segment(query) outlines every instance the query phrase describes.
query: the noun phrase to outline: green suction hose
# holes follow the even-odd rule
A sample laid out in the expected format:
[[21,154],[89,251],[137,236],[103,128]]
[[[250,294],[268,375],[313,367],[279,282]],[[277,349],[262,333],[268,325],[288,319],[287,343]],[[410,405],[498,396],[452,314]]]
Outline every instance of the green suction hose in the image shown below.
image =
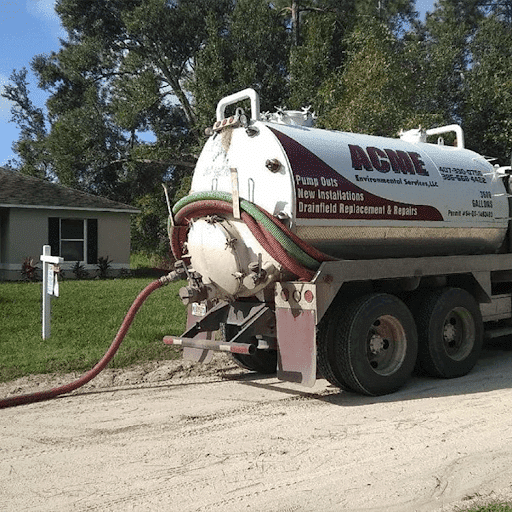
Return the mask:
[[[300,264],[309,269],[315,271],[319,268],[320,262],[313,258],[298,246],[280,229],[278,225],[261,212],[255,205],[241,198],[239,207],[265,227],[265,228],[288,253],[297,260]],[[199,192],[191,194],[178,201],[173,208],[173,214],[177,214],[182,208],[194,202],[208,200],[218,200],[232,204],[232,195],[226,192],[214,191],[208,192]]]

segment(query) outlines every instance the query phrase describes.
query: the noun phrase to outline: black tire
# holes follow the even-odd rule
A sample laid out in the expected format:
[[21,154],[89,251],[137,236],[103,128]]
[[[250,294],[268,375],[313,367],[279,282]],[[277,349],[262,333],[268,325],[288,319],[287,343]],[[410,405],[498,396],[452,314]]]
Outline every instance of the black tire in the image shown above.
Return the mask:
[[430,293],[415,307],[415,315],[418,329],[419,347],[417,372],[435,377],[448,378],[456,378],[466,375],[475,365],[480,355],[483,342],[483,324],[479,305],[470,293],[460,288],[444,288]]
[[[247,370],[268,375],[277,373],[277,362],[278,356],[276,350],[257,350],[254,355],[237,354],[231,353],[232,360],[240,367]],[[228,324],[222,323],[220,328],[222,339],[225,341],[229,341],[237,334],[238,330],[235,326]]]
[[273,350],[257,350],[254,355],[235,354],[231,354],[233,359],[237,365],[245,369],[263,374],[274,374],[277,370],[277,351]]
[[393,295],[380,293],[363,296],[353,301],[332,320],[332,327],[328,331],[333,348],[332,352],[334,360],[330,363],[341,384],[356,392],[372,396],[378,396],[394,392],[405,384],[415,367],[418,347],[416,327],[412,314],[402,301]]
[[335,301],[326,313],[318,326],[316,335],[317,339],[317,363],[319,373],[331,384],[345,391],[353,391],[344,379],[336,363],[335,349],[336,345],[334,332],[337,330],[337,319],[342,311],[346,306],[346,302],[339,301]]

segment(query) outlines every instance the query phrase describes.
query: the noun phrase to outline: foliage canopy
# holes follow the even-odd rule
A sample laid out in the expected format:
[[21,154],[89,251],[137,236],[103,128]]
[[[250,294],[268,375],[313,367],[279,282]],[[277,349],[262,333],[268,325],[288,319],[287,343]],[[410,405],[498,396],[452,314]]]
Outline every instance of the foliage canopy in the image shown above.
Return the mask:
[[509,77],[512,61],[512,0],[437,0],[434,11],[421,22],[414,10],[413,0],[56,0],[56,11],[67,34],[58,51],[48,55],[35,55],[30,64],[40,87],[49,94],[44,110],[31,102],[26,69],[15,70],[1,94],[12,102],[12,121],[20,127],[20,138],[12,145],[18,159],[10,164],[17,170],[138,206],[144,213],[134,223],[136,248],[154,249],[165,233],[166,210],[160,183],[169,183],[173,197],[184,194],[194,163],[204,142],[203,130],[213,123],[216,103],[224,96],[250,86],[261,94],[263,111],[278,107],[299,108],[312,104],[323,127],[392,136],[402,129],[458,123],[464,127],[468,147],[508,164],[512,145],[512,82]]

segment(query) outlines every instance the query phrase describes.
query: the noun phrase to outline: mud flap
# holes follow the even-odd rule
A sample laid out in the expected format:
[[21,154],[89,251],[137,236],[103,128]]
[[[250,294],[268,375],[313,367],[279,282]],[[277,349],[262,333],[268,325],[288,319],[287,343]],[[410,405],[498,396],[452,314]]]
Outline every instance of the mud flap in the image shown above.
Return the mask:
[[[211,361],[213,357],[213,351],[211,350],[188,347],[183,347],[183,359],[195,362],[207,363]],[[193,326],[196,322],[200,321],[203,317],[194,315],[192,313],[192,308],[190,304],[187,311],[187,330]],[[193,339],[213,339],[214,333],[210,331],[204,331],[195,335]]]
[[278,370],[277,377],[281,380],[300,383],[305,386],[312,387],[316,380],[316,328],[314,311],[310,310],[283,308],[276,308],[277,335],[278,345]]

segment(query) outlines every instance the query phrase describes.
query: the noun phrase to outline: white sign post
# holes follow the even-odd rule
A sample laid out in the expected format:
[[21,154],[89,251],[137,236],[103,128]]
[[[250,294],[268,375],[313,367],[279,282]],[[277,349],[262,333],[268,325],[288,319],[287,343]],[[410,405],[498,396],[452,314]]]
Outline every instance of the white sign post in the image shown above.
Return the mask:
[[43,247],[43,255],[41,255],[40,260],[43,264],[43,283],[42,298],[43,302],[42,315],[42,338],[45,339],[49,338],[50,334],[51,310],[51,296],[54,295],[59,296],[58,282],[54,265],[60,265],[65,260],[61,257],[51,256],[51,248],[48,244]]

